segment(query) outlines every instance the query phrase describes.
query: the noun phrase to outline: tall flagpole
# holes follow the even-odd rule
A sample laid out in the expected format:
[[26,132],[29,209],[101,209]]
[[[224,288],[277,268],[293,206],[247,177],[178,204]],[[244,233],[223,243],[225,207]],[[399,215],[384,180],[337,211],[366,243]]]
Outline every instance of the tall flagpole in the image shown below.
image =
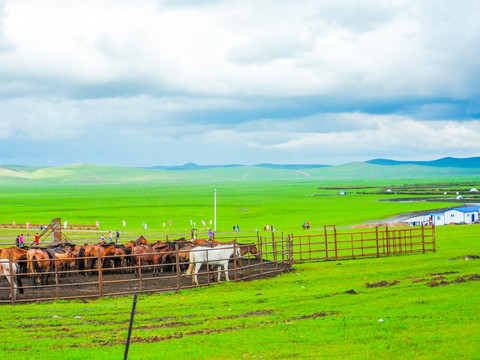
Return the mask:
[[214,232],[216,232],[216,227],[217,223],[216,216],[216,189],[214,189]]

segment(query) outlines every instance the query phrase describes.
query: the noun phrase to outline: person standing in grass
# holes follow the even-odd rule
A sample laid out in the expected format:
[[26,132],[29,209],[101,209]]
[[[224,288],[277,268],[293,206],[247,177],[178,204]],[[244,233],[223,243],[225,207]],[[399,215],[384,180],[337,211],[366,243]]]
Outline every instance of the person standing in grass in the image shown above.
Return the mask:
[[118,230],[116,230],[116,242],[118,245],[120,234]]
[[15,240],[15,246],[18,247],[19,247],[19,236],[18,234]]
[[103,234],[101,234],[101,242],[104,243],[105,243],[105,239]]
[[113,232],[109,231],[109,242],[112,243],[113,242],[113,238],[112,233]]
[[37,232],[34,238],[34,242],[37,246],[39,243],[39,237],[38,232]]
[[24,240],[23,235],[22,233],[19,237],[19,245],[22,246],[24,245]]
[[210,228],[208,233],[209,239],[210,240],[212,240],[214,232],[213,234],[213,232],[211,228]]

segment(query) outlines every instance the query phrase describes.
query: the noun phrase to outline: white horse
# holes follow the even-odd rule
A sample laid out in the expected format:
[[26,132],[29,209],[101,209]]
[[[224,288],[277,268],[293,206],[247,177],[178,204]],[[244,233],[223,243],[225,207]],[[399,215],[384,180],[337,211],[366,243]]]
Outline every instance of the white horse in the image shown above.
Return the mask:
[[11,282],[11,275],[13,272],[13,285],[14,293],[10,293],[10,297],[17,299],[18,291],[18,289],[20,289],[20,293],[23,293],[22,283],[21,282],[20,277],[16,276],[18,272],[19,267],[18,267],[17,263],[13,262],[11,264],[11,268],[10,265],[9,260],[5,259],[0,259],[0,276],[5,276],[10,284]]
[[[198,286],[198,281],[197,274],[203,263],[210,265],[217,265],[218,273],[218,283],[221,279],[221,267],[224,268],[226,281],[229,281],[228,270],[228,265],[230,257],[234,254],[234,245],[219,245],[213,248],[207,247],[196,247],[190,251],[190,262],[189,267],[185,274],[190,275],[194,268],[192,283]],[[236,255],[238,259],[240,256],[240,247],[236,246]]]

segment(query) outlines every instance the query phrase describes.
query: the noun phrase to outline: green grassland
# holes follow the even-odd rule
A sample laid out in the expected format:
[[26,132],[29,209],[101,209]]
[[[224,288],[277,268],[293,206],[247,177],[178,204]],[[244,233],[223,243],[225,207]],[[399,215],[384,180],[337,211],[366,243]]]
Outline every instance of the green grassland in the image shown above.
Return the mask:
[[[233,225],[239,225],[241,231],[253,231],[263,229],[263,225],[269,224],[286,233],[298,231],[304,221],[309,221],[313,229],[320,229],[326,224],[334,224],[340,227],[350,226],[372,220],[387,218],[399,213],[446,207],[449,203],[405,203],[381,202],[377,200],[394,198],[396,195],[380,194],[357,194],[349,191],[346,196],[339,196],[335,190],[318,189],[319,185],[326,183],[311,181],[289,181],[235,183],[231,182],[212,184],[180,184],[104,185],[20,186],[8,186],[0,187],[0,223],[49,223],[52,218],[59,217],[70,224],[94,224],[99,221],[101,231],[120,229],[131,235],[168,234],[186,234],[191,229],[190,220],[193,220],[201,233],[207,232],[210,225],[210,220],[214,220],[214,190],[217,190],[217,232],[230,232]],[[147,223],[148,227],[147,231],[142,229],[142,223]],[[122,220],[127,222],[124,230]],[[202,220],[206,221],[206,226],[202,226]],[[34,232],[29,232],[31,238]]]
[[[304,358],[395,359],[480,359],[478,336],[480,332],[479,310],[480,283],[470,274],[480,274],[480,260],[465,260],[465,255],[479,255],[479,225],[437,227],[437,253],[432,253],[367,259],[295,264],[293,272],[267,280],[220,284],[176,293],[145,295],[139,297],[129,359],[192,359],[243,358],[268,359],[292,357]],[[302,221],[310,221],[314,232],[329,224],[345,227],[377,219],[384,219],[399,213],[446,207],[448,203],[409,202],[405,203],[381,202],[377,200],[400,196],[377,192],[358,194],[352,189],[344,196],[335,195],[339,191],[328,187],[369,187],[374,190],[394,185],[444,183],[475,183],[476,177],[437,177],[425,179],[330,180],[298,179],[289,180],[225,181],[218,179],[210,181],[146,182],[123,184],[69,184],[51,181],[47,183],[29,182],[3,184],[0,188],[0,223],[42,223],[58,216],[72,224],[93,224],[98,219],[103,230],[120,228],[123,219],[127,222],[126,233],[133,236],[146,232],[140,228],[143,221],[149,225],[146,235],[188,233],[192,218],[202,232],[201,220],[213,220],[213,190],[217,189],[217,232],[228,232],[237,223],[244,232],[263,229],[263,224],[273,224],[279,231],[301,233]],[[92,358],[117,359],[122,358],[132,302],[129,296],[89,301],[63,301],[0,307],[0,359]],[[397,285],[368,288],[366,284],[397,280]],[[434,282],[445,281],[443,286],[429,287]]]

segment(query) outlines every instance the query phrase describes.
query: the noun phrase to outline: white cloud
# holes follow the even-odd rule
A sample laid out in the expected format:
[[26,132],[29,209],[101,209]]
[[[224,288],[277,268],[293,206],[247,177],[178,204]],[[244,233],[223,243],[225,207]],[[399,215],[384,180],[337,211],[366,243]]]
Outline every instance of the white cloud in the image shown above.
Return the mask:
[[114,83],[136,83],[146,92],[178,92],[206,95],[251,95],[274,96],[333,94],[352,97],[413,96],[452,96],[464,98],[478,92],[478,83],[471,81],[472,72],[478,77],[480,31],[476,23],[480,13],[479,4],[473,1],[449,5],[432,2],[413,3],[409,1],[398,1],[393,3],[340,1],[258,2],[232,1],[214,3],[209,6],[172,6],[171,2],[141,1],[86,1],[78,3],[51,0],[46,2],[16,0],[5,3],[4,37],[16,49],[0,55],[3,76],[34,83],[41,93],[48,82],[60,87]]
[[[480,79],[480,28],[477,23],[480,16],[480,2],[467,0],[461,4],[429,0],[420,2],[398,0],[389,2],[344,0],[256,1],[231,0],[210,2],[158,0],[112,0],[72,2],[56,0],[7,0],[0,3],[0,138],[7,140],[23,138],[32,140],[45,139],[82,139],[93,135],[109,137],[114,134],[128,144],[131,140],[150,142],[151,149],[161,149],[156,141],[180,145],[195,155],[203,140],[209,144],[211,156],[253,159],[264,156],[260,161],[282,162],[292,159],[344,158],[351,156],[370,158],[377,154],[468,155],[477,152],[480,131],[477,120],[458,122],[477,118],[479,113]],[[181,153],[179,159],[190,155]]]
[[297,130],[283,131],[283,124],[271,124],[271,130],[262,129],[262,131],[238,132],[230,131],[228,138],[235,137],[236,141],[242,143],[246,146],[282,152],[310,153],[317,152],[334,156],[349,154],[363,154],[388,153],[394,156],[404,156],[407,148],[409,154],[420,156],[425,153],[434,153],[438,154],[478,148],[480,141],[480,121],[471,121],[462,123],[451,121],[416,121],[408,117],[394,116],[378,116],[356,113],[348,114],[331,114],[324,115],[327,119],[330,115],[333,119],[343,118],[343,121],[350,122],[352,130],[319,132],[311,131],[304,131],[309,128],[302,128],[302,119],[296,121]]

